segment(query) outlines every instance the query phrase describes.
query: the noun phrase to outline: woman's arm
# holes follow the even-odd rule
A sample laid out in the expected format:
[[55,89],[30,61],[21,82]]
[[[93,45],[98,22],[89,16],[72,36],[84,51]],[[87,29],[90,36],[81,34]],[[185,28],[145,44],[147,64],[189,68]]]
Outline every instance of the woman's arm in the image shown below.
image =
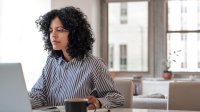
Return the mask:
[[100,101],[102,107],[105,108],[113,108],[123,106],[123,105],[125,101],[124,96],[117,90],[114,82],[111,77],[111,76],[108,71],[106,67],[105,66],[100,64],[95,71],[94,75],[95,79],[95,81],[94,82],[98,97],[97,99]]
[[39,108],[37,107],[45,106],[46,104],[46,100],[45,89],[46,91],[45,87],[46,89],[45,84],[45,80],[44,71],[41,76],[33,87],[31,91],[30,96],[31,100],[32,108]]
[[48,89],[47,89],[49,85],[46,84],[51,80],[49,79],[48,81],[49,75],[47,74],[50,74],[50,70],[52,69],[52,62],[53,58],[50,56],[48,56],[46,63],[46,64],[43,69],[42,72],[42,74],[36,83],[32,88],[30,95],[31,100],[32,108],[38,108],[36,107],[46,106],[47,104],[47,98],[46,94]]

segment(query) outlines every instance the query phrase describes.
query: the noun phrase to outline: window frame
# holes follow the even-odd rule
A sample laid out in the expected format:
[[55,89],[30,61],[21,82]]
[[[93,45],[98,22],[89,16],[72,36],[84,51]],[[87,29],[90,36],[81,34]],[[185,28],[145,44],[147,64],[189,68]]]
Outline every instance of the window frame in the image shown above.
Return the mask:
[[102,0],[100,4],[101,6],[101,34],[100,45],[104,45],[100,47],[100,53],[101,59],[102,57],[107,65],[108,63],[108,3],[113,2],[130,2],[147,1],[148,3],[148,71],[146,72],[142,71],[138,72],[134,71],[116,71],[116,76],[132,76],[130,77],[137,75],[153,75],[154,73],[154,69],[153,62],[154,64],[153,51],[153,29],[152,22],[153,24],[152,17],[152,7],[153,5],[151,0]]
[[[167,48],[168,46],[167,45],[168,41],[167,43],[167,34],[170,33],[183,33],[181,34],[190,33],[198,33],[199,32],[200,34],[200,30],[169,30],[168,27],[168,1],[170,0],[165,0],[165,21],[166,19],[165,24],[165,30],[166,28],[165,35],[165,41],[166,39],[165,44],[166,51],[165,54],[165,59],[167,59],[167,51],[168,53]],[[192,72],[183,71],[179,72],[173,72],[173,74],[175,74],[179,77],[183,77],[188,76],[193,74],[198,75],[200,75],[200,72]]]

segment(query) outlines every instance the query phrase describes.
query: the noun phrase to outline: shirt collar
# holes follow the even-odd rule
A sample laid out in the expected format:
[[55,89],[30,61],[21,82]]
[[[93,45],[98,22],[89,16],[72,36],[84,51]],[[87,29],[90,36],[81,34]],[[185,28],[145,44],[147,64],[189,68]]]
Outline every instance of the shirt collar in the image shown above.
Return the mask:
[[64,61],[62,57],[59,57],[58,60],[58,64],[60,64],[60,66],[63,62]]
[[61,64],[59,65],[66,63],[73,63],[73,62],[78,60],[76,58],[73,58],[71,61],[67,62],[67,61],[62,58],[64,57],[59,57],[58,60],[58,64]]
[[[68,62],[64,60],[62,56],[58,58],[58,64],[60,64],[60,65],[64,63],[72,63],[79,60],[75,59],[77,58],[74,58],[70,61]],[[82,61],[86,59],[89,54],[83,56],[85,57],[81,60],[80,61]]]

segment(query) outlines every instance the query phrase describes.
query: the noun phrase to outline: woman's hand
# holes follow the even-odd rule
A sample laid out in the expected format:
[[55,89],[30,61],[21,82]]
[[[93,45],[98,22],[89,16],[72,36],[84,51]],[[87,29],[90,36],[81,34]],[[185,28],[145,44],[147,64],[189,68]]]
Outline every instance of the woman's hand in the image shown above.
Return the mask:
[[96,107],[96,109],[100,108],[100,104],[101,105],[98,99],[93,96],[88,96],[85,98],[87,98],[89,103],[92,103],[94,104],[94,105],[91,105],[93,104],[91,104],[87,107],[88,109],[89,110],[95,109],[94,108],[94,106],[95,104]]

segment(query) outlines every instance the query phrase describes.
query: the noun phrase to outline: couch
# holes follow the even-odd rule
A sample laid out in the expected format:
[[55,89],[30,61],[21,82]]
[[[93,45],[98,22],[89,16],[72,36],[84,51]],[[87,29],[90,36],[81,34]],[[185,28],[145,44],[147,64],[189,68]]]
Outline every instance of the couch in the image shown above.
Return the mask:
[[117,79],[119,80],[114,80],[116,85],[116,89],[117,88],[119,92],[121,92],[125,99],[125,104],[121,107],[124,108],[131,108],[132,106],[133,101],[132,103],[133,94],[132,96],[133,90],[133,85],[132,80],[121,80]]
[[169,84],[169,88],[168,105],[168,109],[171,110],[187,110],[200,111],[200,82],[172,82]]
[[161,94],[155,93],[157,94],[144,95],[134,96],[133,98],[133,85],[132,80],[128,79],[116,79],[114,80],[117,88],[124,96],[125,98],[125,105],[121,108],[134,108],[151,109],[167,109],[167,99],[165,99],[165,96]]
[[134,96],[133,99],[133,103],[132,108],[147,109],[167,109],[167,99],[163,98],[156,98],[144,97],[140,97]]

